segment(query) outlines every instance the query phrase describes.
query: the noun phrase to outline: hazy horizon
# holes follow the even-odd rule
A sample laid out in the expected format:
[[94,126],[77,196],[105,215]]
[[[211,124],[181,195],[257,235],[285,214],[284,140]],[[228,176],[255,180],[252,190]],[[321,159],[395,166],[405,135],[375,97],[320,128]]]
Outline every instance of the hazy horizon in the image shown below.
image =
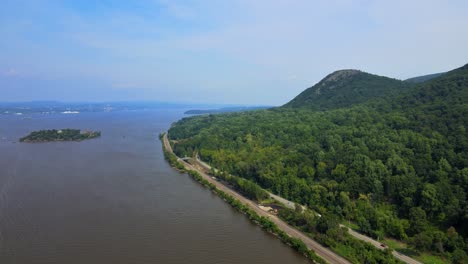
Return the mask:
[[211,107],[215,108],[236,107],[276,107],[281,105],[270,105],[250,104],[220,103],[212,102],[214,103],[206,102],[194,102],[172,101],[166,101],[144,100],[123,100],[101,101],[95,101],[89,100],[77,101],[55,100],[40,100],[18,101],[0,101],[0,105],[10,104],[14,105],[19,104],[43,104],[47,105],[54,104],[73,105],[88,104],[115,104],[119,105],[144,104],[151,104],[162,105],[192,107]]
[[335,70],[350,68],[399,79],[447,71],[468,63],[468,27],[459,26],[468,24],[468,2],[459,0],[447,1],[350,1],[346,0],[328,1],[252,1],[238,0],[226,2],[145,0],[136,2],[120,1],[94,3],[71,1],[7,1],[2,2],[0,13],[0,34],[3,40],[0,44],[0,101],[18,102],[23,101],[139,101],[180,102],[197,104],[246,105],[282,105]]

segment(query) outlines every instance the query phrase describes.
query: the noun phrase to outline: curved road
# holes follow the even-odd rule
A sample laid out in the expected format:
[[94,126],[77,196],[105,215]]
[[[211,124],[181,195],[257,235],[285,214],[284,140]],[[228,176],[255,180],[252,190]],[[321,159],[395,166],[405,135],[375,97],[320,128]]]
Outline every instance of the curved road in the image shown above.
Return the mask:
[[[259,208],[257,204],[250,200],[244,197],[235,191],[227,187],[221,183],[215,180],[210,176],[203,171],[195,167],[190,164],[179,158],[177,159],[183,164],[186,169],[190,170],[194,170],[198,172],[203,178],[217,187],[217,188],[230,195],[247,205],[257,213],[258,215],[263,216],[268,218],[278,226],[282,230],[292,237],[300,239],[312,250],[319,256],[325,260],[329,263],[335,264],[349,264],[350,262],[335,253],[329,249],[324,247],[306,235],[294,228],[290,226],[276,216],[269,213]],[[167,151],[173,153],[172,148],[167,137],[167,133],[165,133],[163,137],[163,143]]]

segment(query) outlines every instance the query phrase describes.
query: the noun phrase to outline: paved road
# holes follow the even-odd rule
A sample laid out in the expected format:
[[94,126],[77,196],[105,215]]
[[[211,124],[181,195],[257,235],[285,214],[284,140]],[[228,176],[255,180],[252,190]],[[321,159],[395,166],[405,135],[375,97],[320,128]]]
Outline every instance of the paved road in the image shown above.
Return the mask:
[[[259,215],[269,218],[273,222],[282,230],[292,237],[300,239],[312,250],[319,256],[325,260],[329,263],[335,264],[346,264],[351,263],[338,255],[329,249],[324,247],[306,235],[294,228],[290,226],[276,216],[269,213],[259,208],[257,204],[224,185],[220,182],[215,180],[210,176],[200,169],[195,167],[179,158],[179,162],[183,164],[186,169],[198,171],[203,178],[214,185],[219,189],[235,198],[251,208]],[[168,151],[173,152],[171,147],[166,133],[163,138],[164,145]]]
[[[380,249],[385,249],[385,247],[381,247],[382,243],[362,234],[359,233],[349,228],[348,229],[349,234],[358,239],[362,240],[371,244]],[[393,250],[392,253],[396,258],[406,263],[411,264],[422,264],[422,263],[398,252]],[[344,224],[339,226],[344,227]]]
[[167,135],[167,133],[164,133],[163,140],[164,147],[166,150],[167,151],[171,153],[173,153],[173,151],[172,147],[169,142]]

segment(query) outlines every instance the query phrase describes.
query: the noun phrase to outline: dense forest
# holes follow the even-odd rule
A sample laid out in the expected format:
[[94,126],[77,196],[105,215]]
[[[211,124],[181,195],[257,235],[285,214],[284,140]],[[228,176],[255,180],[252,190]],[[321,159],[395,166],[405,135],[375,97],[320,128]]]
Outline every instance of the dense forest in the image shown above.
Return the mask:
[[169,131],[170,139],[175,140],[174,151],[180,156],[192,156],[196,151],[201,158],[221,170],[248,179],[277,194],[300,203],[321,214],[356,223],[360,231],[375,237],[390,237],[405,241],[418,251],[429,251],[449,259],[456,263],[466,263],[468,248],[468,134],[465,127],[468,122],[468,65],[457,69],[425,82],[414,84],[355,71],[329,76],[282,107],[248,112],[201,116],[185,118],[174,124]]
[[20,142],[37,142],[60,141],[82,141],[82,140],[95,138],[101,136],[101,131],[92,132],[94,131],[86,131],[82,132],[78,129],[63,129],[59,130],[53,129],[51,130],[47,130],[33,131],[28,135],[20,139]]

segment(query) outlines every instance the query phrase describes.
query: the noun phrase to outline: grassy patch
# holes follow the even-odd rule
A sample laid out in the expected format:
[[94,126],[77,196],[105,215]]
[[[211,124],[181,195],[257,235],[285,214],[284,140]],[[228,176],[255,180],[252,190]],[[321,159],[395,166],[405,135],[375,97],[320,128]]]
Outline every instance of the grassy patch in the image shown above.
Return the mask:
[[268,199],[263,199],[260,201],[262,205],[263,204],[277,204],[277,201],[271,198],[266,198]]
[[415,258],[425,264],[445,264],[450,263],[450,261],[441,257],[425,253],[423,253]]
[[407,249],[407,245],[401,241],[400,241],[393,239],[389,238],[385,238],[385,239],[381,241],[383,243],[388,246],[388,247],[392,249],[400,252]]
[[356,223],[348,221],[345,221],[341,223],[343,224],[343,225],[349,228],[354,230],[359,231],[359,227]]
[[345,257],[347,259],[352,263],[359,263],[358,260],[356,260],[354,259],[352,249],[349,248],[351,247],[341,244],[337,244],[331,249],[341,256]]
[[388,246],[390,248],[410,257],[411,257],[425,264],[443,264],[450,263],[450,261],[442,257],[430,254],[431,253],[421,253],[414,250],[410,248],[408,248],[407,244],[401,241],[389,238],[385,238],[382,242]]

